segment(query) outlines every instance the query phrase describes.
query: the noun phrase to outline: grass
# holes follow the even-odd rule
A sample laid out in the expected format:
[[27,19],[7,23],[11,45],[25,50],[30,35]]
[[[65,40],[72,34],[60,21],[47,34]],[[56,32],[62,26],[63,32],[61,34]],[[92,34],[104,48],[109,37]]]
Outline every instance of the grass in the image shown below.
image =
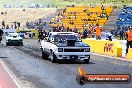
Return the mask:
[[6,25],[8,24],[10,26],[16,21],[21,23],[21,25],[23,25],[28,21],[35,21],[37,19],[48,16],[50,14],[52,14],[50,13],[57,11],[55,9],[51,8],[46,9],[46,8],[33,9],[31,8],[25,9],[25,10],[24,12],[22,8],[11,8],[9,9],[0,9],[1,12],[3,12],[7,11],[7,14],[5,15],[1,15],[0,17],[0,21],[1,23],[3,19],[4,20]]
[[[64,8],[65,6],[73,3],[79,5],[77,4],[81,5],[80,4],[90,5],[88,6],[93,5],[103,5],[101,4],[107,5],[111,5],[109,4],[115,5],[119,7],[123,7],[121,6],[124,5],[124,4],[132,6],[132,0],[66,0],[68,1],[60,0],[0,0],[0,7],[3,7],[4,4],[12,5],[14,8],[17,4],[24,5],[24,7],[27,7],[32,4],[43,4],[45,6],[49,5],[47,4],[54,5],[60,8]],[[116,2],[111,2],[111,1],[115,1]],[[105,3],[102,2],[105,1]],[[123,1],[125,2],[122,2]]]

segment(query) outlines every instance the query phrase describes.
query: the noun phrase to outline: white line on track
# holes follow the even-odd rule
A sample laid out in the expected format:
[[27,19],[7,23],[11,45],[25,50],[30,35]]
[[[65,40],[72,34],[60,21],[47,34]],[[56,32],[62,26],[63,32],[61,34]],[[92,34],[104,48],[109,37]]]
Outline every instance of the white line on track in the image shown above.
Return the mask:
[[125,58],[124,60],[124,57],[115,57],[104,55],[93,53],[91,53],[91,54],[104,57],[115,59],[121,60],[124,61],[132,62],[132,60],[128,60]]
[[[18,80],[14,74],[12,74],[14,73],[10,71],[10,70],[5,63],[1,60],[0,61],[4,68],[7,72],[9,75],[13,80],[17,86],[19,88],[26,88],[21,84],[20,80]],[[1,88],[1,87],[0,86],[0,88]]]

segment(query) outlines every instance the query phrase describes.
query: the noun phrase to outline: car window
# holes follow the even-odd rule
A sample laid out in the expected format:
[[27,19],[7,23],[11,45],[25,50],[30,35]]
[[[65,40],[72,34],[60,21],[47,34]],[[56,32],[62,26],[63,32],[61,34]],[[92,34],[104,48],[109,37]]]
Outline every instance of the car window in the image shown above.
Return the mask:
[[48,36],[48,40],[52,41],[51,40],[52,37],[51,34],[52,36],[51,32]]
[[18,35],[16,34],[8,34],[8,37],[14,37],[12,36],[18,37]]
[[54,41],[57,41],[55,42],[60,41],[66,41],[68,39],[74,39],[79,42],[81,41],[80,37],[76,35],[70,35],[72,34],[68,35],[54,35]]

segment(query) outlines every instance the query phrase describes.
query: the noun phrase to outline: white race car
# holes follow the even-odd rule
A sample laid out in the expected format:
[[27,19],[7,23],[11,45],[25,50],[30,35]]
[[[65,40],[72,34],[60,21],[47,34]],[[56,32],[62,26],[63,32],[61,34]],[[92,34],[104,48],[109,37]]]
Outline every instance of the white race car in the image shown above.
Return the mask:
[[80,39],[78,34],[73,32],[50,32],[48,36],[47,41],[43,40],[41,43],[42,57],[43,58],[51,58],[49,59],[53,62],[55,62],[59,60],[65,60],[63,59],[69,60],[67,59],[72,60],[81,60],[87,63],[89,62],[90,58],[90,46],[87,45],[80,40],[82,39]]
[[23,40],[19,35],[18,33],[8,33],[8,35],[6,37],[6,44],[7,46],[14,45],[19,45],[23,46]]

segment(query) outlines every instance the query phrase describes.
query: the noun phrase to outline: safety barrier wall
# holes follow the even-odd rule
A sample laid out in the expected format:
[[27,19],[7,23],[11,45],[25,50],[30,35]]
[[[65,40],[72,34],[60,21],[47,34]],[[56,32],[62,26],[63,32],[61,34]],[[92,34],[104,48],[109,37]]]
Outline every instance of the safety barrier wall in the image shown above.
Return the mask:
[[127,60],[132,60],[132,48],[129,48],[127,56]]
[[[30,34],[30,33],[35,35],[32,37],[35,39],[39,38],[38,37],[38,30],[30,29],[32,30],[18,30],[16,31],[20,33],[24,33],[27,34],[25,33]],[[25,36],[24,35],[24,37],[25,37]]]
[[98,54],[107,55],[115,57],[122,57],[122,48],[119,42],[118,41],[114,41],[102,40],[86,39],[82,39],[83,42],[90,46],[91,50],[91,52],[97,53]]

